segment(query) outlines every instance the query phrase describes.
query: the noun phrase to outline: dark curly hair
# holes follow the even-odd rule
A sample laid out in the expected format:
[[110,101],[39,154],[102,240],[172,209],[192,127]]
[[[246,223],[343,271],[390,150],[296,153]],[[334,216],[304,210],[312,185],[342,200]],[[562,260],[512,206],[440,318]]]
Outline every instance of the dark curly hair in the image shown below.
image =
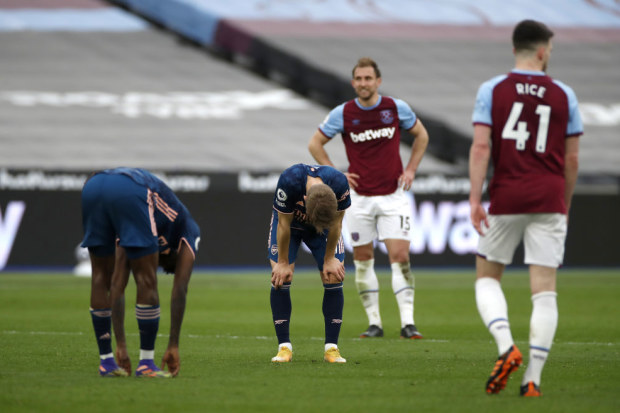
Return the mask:
[[159,253],[159,264],[163,269],[165,273],[170,274],[175,274],[177,259],[178,255],[176,251],[172,249],[168,249],[169,252],[165,254]]

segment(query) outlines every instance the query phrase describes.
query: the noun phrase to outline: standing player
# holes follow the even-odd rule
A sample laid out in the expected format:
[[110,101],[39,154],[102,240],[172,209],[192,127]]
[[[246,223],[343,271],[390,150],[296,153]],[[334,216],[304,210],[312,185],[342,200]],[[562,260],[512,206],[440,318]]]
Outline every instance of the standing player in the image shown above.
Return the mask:
[[[558,314],[556,298],[556,269],[562,263],[567,227],[567,217],[577,177],[579,136],[583,130],[576,97],[572,89],[545,74],[552,47],[552,31],[540,22],[525,19],[516,26],[512,35],[516,66],[509,74],[498,76],[482,84],[479,89],[473,114],[474,134],[469,163],[471,184],[470,202],[472,223],[480,235],[476,265],[477,278],[475,286],[477,306],[482,319],[497,343],[499,357],[486,385],[486,392],[492,395],[505,388],[509,375],[522,364],[522,355],[514,344],[508,320],[507,305],[500,283],[504,267],[511,263],[515,248],[523,239],[525,250],[525,263],[529,265],[533,309],[530,322],[529,363],[523,379],[520,392],[522,396],[540,396],[541,373],[551,347],[557,324]],[[488,216],[481,204],[482,189],[490,158],[493,158],[494,174],[489,187],[490,205]]]
[[[200,237],[199,228],[187,209],[162,181],[144,169],[118,168],[97,172],[86,181],[82,193],[82,208],[84,235],[82,246],[88,248],[92,264],[91,315],[101,358],[99,370],[102,376],[125,376],[132,370],[127,352],[124,331],[124,292],[131,270],[137,285],[136,316],[140,332],[140,362],[135,374],[140,377],[169,377],[178,375],[180,367],[178,344],[185,306],[187,290]],[[160,310],[157,286],[157,272],[158,261],[167,273],[174,273],[174,280],[171,303],[171,322],[169,343],[162,362],[162,368],[167,365],[169,372],[162,371],[153,363],[155,342],[158,330]],[[111,343],[111,324],[113,318],[117,343],[117,356],[121,368],[115,363]]]
[[[310,140],[309,151],[317,162],[324,165],[333,165],[324,147],[336,134],[341,133],[350,165],[346,174],[351,188],[352,206],[347,213],[347,224],[351,234],[356,272],[356,285],[369,320],[369,327],[360,337],[383,337],[383,331],[379,308],[379,284],[374,268],[374,240],[383,241],[387,249],[392,272],[392,287],[400,310],[401,326],[401,337],[414,339],[422,338],[414,323],[414,277],[411,273],[409,253],[410,243],[411,208],[405,193],[410,189],[418,166],[425,152],[429,139],[426,129],[408,105],[402,100],[379,95],[378,89],[381,84],[381,75],[376,63],[371,58],[360,58],[353,70],[352,85],[358,97],[334,108]],[[410,132],[415,138],[410,158],[404,170],[400,156],[400,128]]]
[[292,358],[292,347],[289,335],[292,306],[290,295],[290,289],[298,250],[302,240],[311,251],[318,266],[324,289],[324,294],[322,307],[325,325],[325,339],[324,360],[331,363],[345,363],[346,359],[341,356],[337,345],[341,326],[344,302],[343,285],[345,270],[343,263],[344,257],[344,245],[341,235],[342,222],[345,209],[351,205],[348,182],[344,174],[329,166],[311,166],[297,163],[283,171],[279,178],[274,198],[268,245],[270,262],[272,269],[270,301],[275,329],[279,344],[277,355],[272,358],[272,362],[290,362]]

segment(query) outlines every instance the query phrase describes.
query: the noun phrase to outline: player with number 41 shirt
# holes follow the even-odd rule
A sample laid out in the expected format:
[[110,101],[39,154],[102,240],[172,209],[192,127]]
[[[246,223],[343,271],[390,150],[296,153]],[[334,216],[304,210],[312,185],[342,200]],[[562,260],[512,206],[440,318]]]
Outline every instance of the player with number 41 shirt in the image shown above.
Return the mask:
[[489,188],[491,203],[489,213],[494,214],[537,213],[567,213],[564,195],[565,180],[564,173],[565,138],[582,135],[583,129],[576,96],[572,89],[563,83],[553,79],[541,71],[513,69],[510,73],[494,77],[481,85],[476,100],[473,116],[473,124],[491,127],[492,156],[494,172]]
[[[506,301],[501,284],[504,268],[511,263],[517,246],[524,243],[524,262],[529,266],[532,309],[530,320],[529,359],[520,387],[520,396],[539,397],[542,371],[550,351],[557,326],[558,316],[556,285],[556,272],[563,260],[569,210],[578,174],[579,137],[583,132],[577,99],[572,89],[545,74],[551,53],[553,32],[542,22],[524,20],[516,25],[512,36],[515,67],[510,73],[495,77],[480,86],[473,113],[474,134],[469,157],[471,222],[480,235],[476,260],[475,298],[480,316],[497,344],[498,357],[485,387],[487,394],[496,394],[506,387],[509,376],[523,363],[523,357],[513,340]],[[489,186],[490,204],[488,215],[481,202],[483,185],[491,159],[494,167],[493,177]]]

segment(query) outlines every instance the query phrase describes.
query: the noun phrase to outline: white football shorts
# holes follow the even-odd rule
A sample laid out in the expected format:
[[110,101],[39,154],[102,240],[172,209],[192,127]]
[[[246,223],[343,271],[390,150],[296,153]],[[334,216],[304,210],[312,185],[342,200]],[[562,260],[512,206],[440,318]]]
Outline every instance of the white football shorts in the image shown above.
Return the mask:
[[559,213],[537,213],[533,214],[488,215],[489,226],[484,235],[479,238],[478,253],[489,261],[496,262],[507,265],[511,263],[516,249],[520,242],[523,241],[525,254],[524,259],[525,264],[532,265],[538,265],[556,268],[562,264],[567,230],[567,216]]
[[387,239],[397,239],[410,240],[412,206],[410,201],[403,189],[399,188],[392,194],[376,196],[362,196],[351,190],[351,205],[346,211],[345,215],[347,224],[351,237],[351,243],[353,247],[367,244],[376,239],[383,241]]

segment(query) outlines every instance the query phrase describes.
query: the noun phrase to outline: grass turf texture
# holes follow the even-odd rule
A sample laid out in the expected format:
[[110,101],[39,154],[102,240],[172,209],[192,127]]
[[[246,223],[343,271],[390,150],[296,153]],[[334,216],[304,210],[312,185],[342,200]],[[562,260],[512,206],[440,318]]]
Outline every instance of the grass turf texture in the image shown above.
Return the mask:
[[[88,310],[90,280],[66,275],[0,274],[0,404],[2,412],[145,411],[261,412],[398,411],[449,412],[453,411],[550,412],[620,412],[620,323],[620,271],[560,271],[558,287],[560,320],[552,352],[543,374],[542,399],[525,399],[517,396],[525,364],[511,379],[502,394],[487,396],[483,388],[496,358],[496,348],[479,317],[474,303],[473,271],[416,271],[416,322],[425,340],[399,340],[398,312],[387,271],[379,272],[385,338],[360,340],[358,336],[368,325],[355,289],[353,271],[349,271],[345,285],[345,312],[339,347],[348,364],[334,366],[323,362],[322,288],[316,272],[297,272],[292,289],[293,310],[291,332],[294,349],[292,364],[271,364],[277,348],[269,304],[269,271],[261,273],[197,273],[192,277],[181,341],[182,368],[179,377],[169,380],[99,377],[97,349]],[[530,303],[528,278],[524,271],[507,272],[503,282],[508,302],[513,334],[527,361]],[[159,363],[167,342],[171,277],[160,275],[159,282],[162,315],[155,359]],[[134,370],[138,360],[138,333],[134,316],[135,286],[131,281],[127,293],[126,330]]]

